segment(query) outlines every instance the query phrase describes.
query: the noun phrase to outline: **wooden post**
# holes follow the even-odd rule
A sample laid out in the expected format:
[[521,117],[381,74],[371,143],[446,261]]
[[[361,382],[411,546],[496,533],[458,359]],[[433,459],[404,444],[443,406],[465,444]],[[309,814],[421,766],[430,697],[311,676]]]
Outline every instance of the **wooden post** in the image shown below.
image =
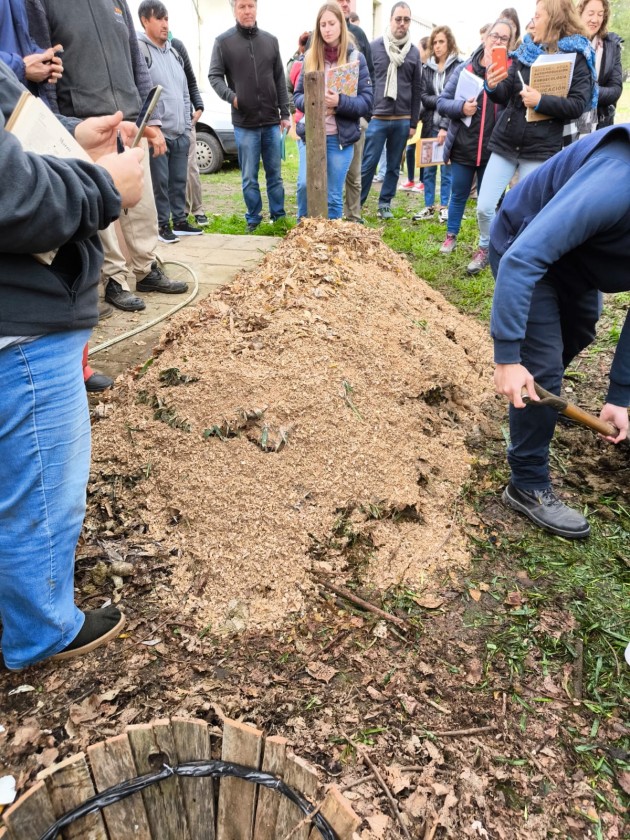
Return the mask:
[[306,127],[306,159],[307,181],[307,212],[310,217],[319,217],[328,218],[328,198],[326,154],[325,114],[326,110],[324,98],[325,90],[325,73],[320,71],[306,73],[304,82]]

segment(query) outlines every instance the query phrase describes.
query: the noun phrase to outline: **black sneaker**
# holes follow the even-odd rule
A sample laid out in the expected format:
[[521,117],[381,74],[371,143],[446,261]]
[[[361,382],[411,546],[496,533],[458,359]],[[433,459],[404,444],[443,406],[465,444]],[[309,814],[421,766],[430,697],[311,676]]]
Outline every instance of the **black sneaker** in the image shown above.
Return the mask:
[[141,280],[136,282],[136,290],[142,292],[159,292],[169,294],[181,294],[188,291],[188,284],[183,281],[169,279],[155,261],[152,263],[151,272]]
[[570,539],[582,539],[588,537],[590,532],[590,527],[586,519],[578,512],[565,505],[556,495],[551,488],[542,490],[526,491],[517,488],[510,482],[502,493],[502,500],[507,506],[522,513],[538,526],[554,534]]
[[196,214],[194,217],[197,224],[202,226],[208,224],[208,219],[206,215],[207,214]]
[[247,232],[251,234],[252,233],[259,227],[260,223],[249,222],[248,224],[247,222]]
[[186,220],[182,222],[173,223],[173,233],[177,236],[186,236],[203,235],[203,230],[192,225]]
[[174,234],[169,225],[164,225],[158,229],[158,240],[166,244],[174,244],[180,241],[179,240],[178,237]]

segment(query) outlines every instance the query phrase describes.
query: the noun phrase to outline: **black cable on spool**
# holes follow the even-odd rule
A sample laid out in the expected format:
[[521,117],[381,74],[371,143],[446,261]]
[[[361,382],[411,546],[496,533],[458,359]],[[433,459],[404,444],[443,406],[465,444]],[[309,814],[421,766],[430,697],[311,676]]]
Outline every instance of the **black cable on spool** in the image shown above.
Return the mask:
[[320,813],[312,814],[316,809],[308,800],[277,777],[245,766],[221,761],[192,761],[172,767],[165,765],[159,771],[132,779],[111,787],[90,798],[76,808],[61,816],[38,840],[57,840],[61,830],[81,818],[123,800],[132,795],[173,776],[196,778],[209,776],[216,778],[235,777],[276,791],[294,803],[306,817],[310,817],[314,826],[318,829],[324,840],[337,840],[336,834],[326,819]]

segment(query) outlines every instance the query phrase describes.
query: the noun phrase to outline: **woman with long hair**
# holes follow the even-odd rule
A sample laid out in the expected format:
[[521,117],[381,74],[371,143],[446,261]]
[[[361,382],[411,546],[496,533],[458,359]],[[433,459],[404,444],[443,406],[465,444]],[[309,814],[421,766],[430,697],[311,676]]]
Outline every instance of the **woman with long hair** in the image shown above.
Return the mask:
[[608,31],[608,24],[610,16],[610,0],[578,0],[577,11],[585,27],[595,53],[599,93],[597,105],[597,116],[593,128],[600,129],[613,124],[616,104],[620,97],[623,89],[623,76],[621,54],[623,41],[619,35]]
[[[422,119],[422,138],[436,138],[440,145],[445,142],[449,122],[447,117],[440,114],[437,108],[437,101],[451,75],[461,63],[458,55],[459,51],[450,27],[441,25],[433,29],[429,38],[429,58],[423,67],[421,87],[421,102],[424,109]],[[413,217],[414,221],[433,219],[435,212],[436,177],[438,166],[425,166],[423,174],[425,208]],[[451,173],[449,167],[442,166],[440,178],[440,205],[438,209],[443,220],[445,220],[451,187]]]
[[[365,58],[357,49],[347,27],[342,11],[336,2],[328,2],[321,7],[317,15],[310,49],[306,52],[302,71],[295,86],[294,97],[296,108],[304,112],[304,73],[323,71],[327,73],[338,66],[358,62],[358,82],[356,95],[350,95],[337,92],[327,86],[325,93],[326,116],[325,120],[326,136],[326,159],[328,186],[328,219],[340,219],[343,211],[343,187],[348,169],[352,160],[354,143],[360,138],[360,118],[369,116],[372,106],[372,86]],[[297,190],[298,220],[307,214],[306,181],[306,124],[303,118],[297,125],[299,156],[299,165]]]
[[[533,36],[526,35],[521,46],[511,55],[514,59],[508,70],[492,63],[487,69],[485,86],[490,99],[505,108],[500,115],[489,143],[491,154],[485,173],[478,201],[477,213],[480,235],[478,250],[467,268],[468,274],[475,275],[487,266],[490,228],[500,197],[518,170],[520,181],[563,147],[563,125],[578,118],[587,107],[595,107],[597,102],[595,56],[584,27],[571,0],[538,0],[535,11]],[[555,53],[576,54],[570,89],[565,97],[543,94],[529,85],[531,67],[539,56]],[[527,119],[528,111],[545,117],[532,121]]]
[[437,102],[438,111],[449,119],[449,126],[444,148],[444,162],[449,164],[452,178],[452,189],[448,208],[447,235],[440,249],[441,254],[451,254],[455,249],[463,215],[475,175],[480,190],[490,153],[488,146],[498,115],[498,107],[489,100],[487,93],[483,87],[477,98],[456,98],[458,82],[464,70],[484,81],[486,69],[492,62],[492,48],[499,45],[512,49],[516,36],[516,30],[512,20],[501,18],[490,26],[483,43],[476,49],[468,61],[461,64],[452,75]]

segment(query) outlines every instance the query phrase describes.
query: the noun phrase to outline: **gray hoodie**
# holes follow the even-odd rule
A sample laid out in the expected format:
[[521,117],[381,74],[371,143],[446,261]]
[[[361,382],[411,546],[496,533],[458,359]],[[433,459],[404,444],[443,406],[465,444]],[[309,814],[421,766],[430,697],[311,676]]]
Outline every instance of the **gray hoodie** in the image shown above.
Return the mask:
[[191,131],[191,106],[187,80],[181,60],[173,50],[170,42],[166,41],[164,47],[157,47],[143,32],[138,34],[138,40],[147,45],[149,52],[148,69],[153,85],[162,85],[164,89],[160,98],[161,110],[161,130],[166,138],[173,139]]

